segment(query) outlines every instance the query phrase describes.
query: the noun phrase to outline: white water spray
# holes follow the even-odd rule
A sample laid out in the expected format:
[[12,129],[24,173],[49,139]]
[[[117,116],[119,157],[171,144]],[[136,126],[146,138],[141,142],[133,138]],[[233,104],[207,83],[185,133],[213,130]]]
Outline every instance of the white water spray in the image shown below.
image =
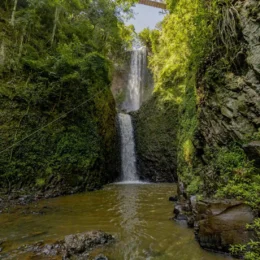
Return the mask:
[[143,47],[137,50],[133,50],[131,53],[131,58],[130,71],[129,73],[127,86],[125,99],[122,105],[122,109],[128,112],[138,110],[142,104],[143,100],[144,92],[144,88],[146,83],[147,77],[147,54],[146,47]]
[[[125,99],[122,104],[121,109],[126,112],[137,111],[141,107],[142,103],[145,99],[145,88],[148,81],[147,56],[147,51],[145,47],[143,47],[137,50],[133,50],[131,53],[131,61],[129,74],[125,92]],[[118,117],[120,129],[121,143],[121,167],[122,175],[121,180],[125,183],[140,183],[137,172],[135,147],[134,132],[131,116],[129,114],[119,113]]]
[[121,159],[122,181],[125,182],[133,182],[138,181],[137,171],[136,166],[136,159],[135,148],[134,135],[132,123],[131,116],[127,114],[119,113],[118,116],[120,128],[121,142]]

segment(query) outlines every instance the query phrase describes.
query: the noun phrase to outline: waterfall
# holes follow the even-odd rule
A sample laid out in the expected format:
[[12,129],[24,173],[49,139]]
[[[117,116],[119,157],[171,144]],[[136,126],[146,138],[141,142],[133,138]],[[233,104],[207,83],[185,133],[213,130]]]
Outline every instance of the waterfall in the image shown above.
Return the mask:
[[131,116],[127,114],[119,113],[118,116],[119,124],[120,128],[121,144],[121,163],[122,177],[122,181],[126,182],[129,181],[138,181],[137,171],[136,166],[136,159],[135,148],[134,135],[132,123]]
[[[128,76],[127,83],[125,86],[125,97],[123,102],[121,106],[121,110],[126,112],[137,111],[141,107],[142,103],[148,95],[148,91],[151,91],[153,89],[153,84],[150,84],[152,87],[146,88],[149,84],[149,75],[147,67],[147,51],[145,46],[141,48],[136,50],[131,51],[131,59],[130,68]],[[135,182],[139,180],[137,173],[136,160],[135,147],[134,132],[132,124],[131,115],[123,113],[119,113],[118,117],[120,129],[121,141],[121,158],[122,182]]]
[[122,109],[127,112],[131,111],[135,111],[139,109],[142,103],[144,94],[144,89],[147,79],[147,54],[146,47],[142,47],[142,48],[135,50],[134,49],[131,53],[131,58],[130,71],[128,77],[128,81],[125,95],[125,99],[122,105]]

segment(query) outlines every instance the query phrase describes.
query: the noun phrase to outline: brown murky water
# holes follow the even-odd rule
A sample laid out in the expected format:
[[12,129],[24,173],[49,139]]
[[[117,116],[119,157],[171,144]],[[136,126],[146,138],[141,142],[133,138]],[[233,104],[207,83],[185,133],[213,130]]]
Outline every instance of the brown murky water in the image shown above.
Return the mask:
[[[172,216],[173,204],[168,201],[168,197],[176,193],[176,186],[172,184],[140,184],[116,185],[107,185],[103,190],[41,201],[19,210],[16,213],[0,215],[0,240],[4,239],[7,240],[4,250],[0,255],[0,259],[7,259],[3,254],[13,250],[20,246],[41,241],[52,242],[58,239],[62,239],[65,235],[92,230],[101,230],[111,233],[116,236],[117,240],[116,244],[100,250],[100,252],[108,256],[110,260],[215,260],[233,259],[232,258],[207,252],[201,249],[196,241],[195,242],[193,231],[180,224],[170,220]],[[27,256],[16,255],[13,259],[33,259]],[[45,214],[36,214],[40,212]]]

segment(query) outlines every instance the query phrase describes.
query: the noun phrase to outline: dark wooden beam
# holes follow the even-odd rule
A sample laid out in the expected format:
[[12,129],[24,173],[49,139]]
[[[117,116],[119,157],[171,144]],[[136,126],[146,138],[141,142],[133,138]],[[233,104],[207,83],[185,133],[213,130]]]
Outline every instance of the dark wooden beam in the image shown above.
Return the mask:
[[145,5],[153,7],[162,9],[166,9],[166,4],[162,2],[153,1],[149,0],[139,0],[139,3]]

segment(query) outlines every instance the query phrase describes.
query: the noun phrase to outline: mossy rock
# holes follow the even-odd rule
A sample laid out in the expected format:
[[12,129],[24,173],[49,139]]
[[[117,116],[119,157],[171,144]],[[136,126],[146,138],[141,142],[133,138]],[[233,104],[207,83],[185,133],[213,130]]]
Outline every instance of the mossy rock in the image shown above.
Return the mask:
[[133,114],[134,118],[136,145],[138,160],[138,166],[141,178],[142,179],[157,182],[173,182],[177,180],[177,174],[176,170],[177,162],[177,155],[176,150],[177,146],[176,139],[178,122],[177,117],[177,108],[175,104],[168,101],[163,101],[159,95],[155,94],[152,98],[144,104],[138,112]]

